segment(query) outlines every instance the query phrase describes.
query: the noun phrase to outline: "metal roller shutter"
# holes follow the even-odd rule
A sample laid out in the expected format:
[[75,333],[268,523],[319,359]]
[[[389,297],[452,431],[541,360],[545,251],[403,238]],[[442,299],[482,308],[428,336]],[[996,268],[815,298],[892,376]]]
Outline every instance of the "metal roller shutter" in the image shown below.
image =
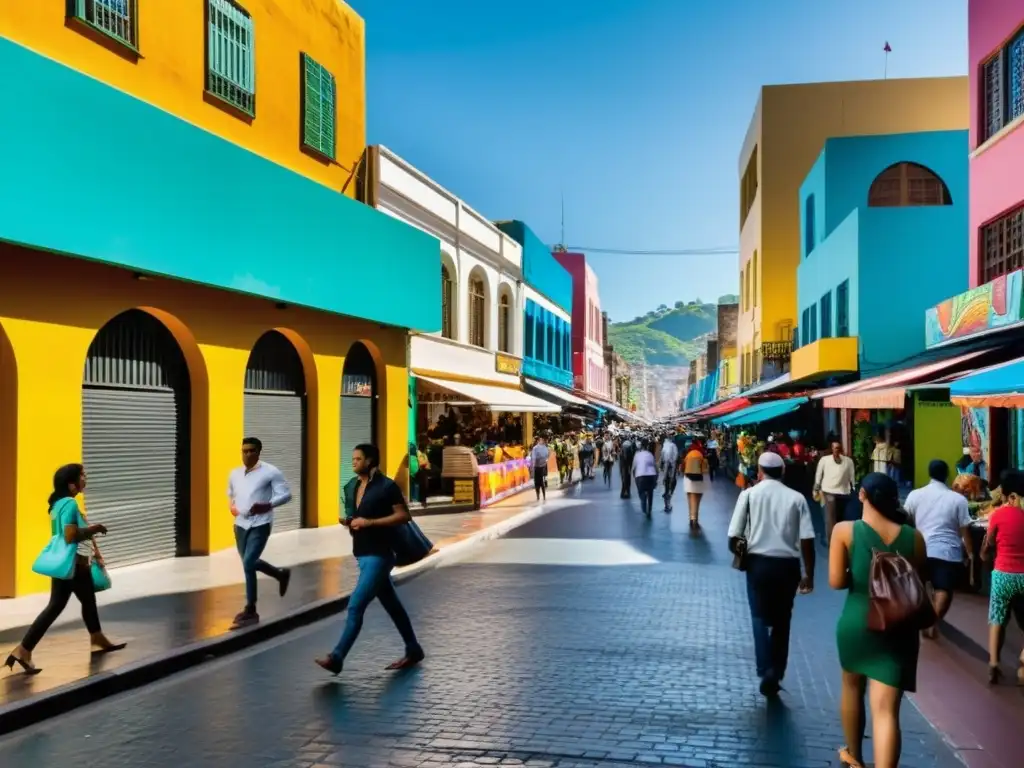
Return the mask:
[[172,557],[177,554],[176,527],[179,504],[177,487],[179,447],[179,407],[175,393],[170,390],[97,388],[83,387],[83,460],[89,480],[85,495],[86,513],[91,523],[104,523],[111,532],[97,540],[107,563],[111,567]]
[[259,438],[263,445],[261,459],[275,466],[283,473],[291,488],[292,501],[277,508],[274,513],[273,531],[278,532],[302,528],[303,506],[304,452],[305,398],[299,395],[246,392],[244,396],[244,409],[245,435]]
[[343,489],[347,482],[355,476],[352,467],[351,458],[356,445],[373,442],[373,410],[375,398],[362,396],[342,396],[341,401],[341,485]]

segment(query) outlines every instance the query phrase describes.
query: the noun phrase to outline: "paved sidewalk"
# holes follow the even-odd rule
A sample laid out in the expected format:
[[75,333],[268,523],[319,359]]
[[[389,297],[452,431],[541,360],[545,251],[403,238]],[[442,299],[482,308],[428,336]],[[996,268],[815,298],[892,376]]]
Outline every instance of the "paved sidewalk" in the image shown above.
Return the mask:
[[[259,576],[261,625],[239,632],[229,632],[232,619],[245,603],[243,576],[236,552],[227,550],[208,557],[182,558],[112,570],[113,589],[100,595],[100,614],[104,630],[111,638],[129,643],[125,650],[95,660],[90,657],[88,642],[75,599],[36,649],[33,660],[44,671],[38,675],[4,674],[0,694],[0,732],[100,697],[177,671],[214,655],[233,651],[343,609],[357,573],[349,534],[338,526],[282,533],[272,537],[265,558],[276,565],[292,567],[291,587],[285,598],[278,597],[276,581]],[[553,494],[545,506],[535,504],[532,494],[524,493],[484,510],[441,516],[417,517],[417,523],[442,551],[421,564],[396,571],[397,578],[409,577],[441,560],[459,544],[498,535],[558,505],[561,494]],[[0,650],[4,655],[19,642],[27,626],[46,603],[48,595],[37,595],[0,602]],[[137,675],[140,682],[128,683],[115,677]],[[33,706],[40,710],[38,716],[24,714]],[[165,670],[148,669],[164,663]],[[101,686],[110,690],[84,690]]]

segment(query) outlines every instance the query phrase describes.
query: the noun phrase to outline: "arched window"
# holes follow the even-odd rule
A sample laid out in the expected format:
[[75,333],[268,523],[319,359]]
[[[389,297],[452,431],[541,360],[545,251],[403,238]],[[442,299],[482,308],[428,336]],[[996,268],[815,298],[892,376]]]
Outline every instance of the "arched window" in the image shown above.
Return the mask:
[[453,295],[453,282],[449,271],[446,265],[442,265],[441,270],[441,290],[442,294],[441,298],[442,314],[442,337],[450,339],[454,339],[454,311],[452,299]]
[[486,301],[484,281],[478,277],[472,276],[469,283],[469,343],[474,346],[485,347],[486,309]]
[[498,351],[507,353],[511,351],[511,308],[509,294],[503,291],[499,301],[498,316]]
[[893,165],[881,172],[872,183],[868,195],[868,206],[875,207],[935,206],[952,204],[951,196],[947,186],[934,172],[919,164],[907,162],[902,162]]

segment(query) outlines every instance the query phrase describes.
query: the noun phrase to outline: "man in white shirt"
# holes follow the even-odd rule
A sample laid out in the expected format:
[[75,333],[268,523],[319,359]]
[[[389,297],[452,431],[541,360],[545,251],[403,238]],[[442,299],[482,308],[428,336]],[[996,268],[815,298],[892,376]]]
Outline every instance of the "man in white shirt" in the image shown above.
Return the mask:
[[259,623],[259,616],[256,610],[257,594],[257,572],[266,574],[279,582],[279,595],[284,596],[289,586],[291,573],[289,568],[277,568],[261,559],[272,529],[273,510],[291,500],[292,495],[287,482],[280,470],[268,463],[260,461],[262,443],[257,437],[245,437],[242,443],[242,466],[233,470],[229,476],[228,493],[231,513],[235,518],[234,530],[237,549],[242,561],[246,587],[246,607],[235,617],[232,630]]
[[[954,591],[962,581],[964,553],[971,562],[974,557],[969,528],[971,520],[967,498],[947,487],[950,470],[946,461],[935,459],[930,462],[928,469],[930,481],[927,485],[910,493],[904,506],[925,541],[927,553],[926,575],[934,595],[933,602],[940,621],[950,609]],[[928,637],[935,637],[937,624],[925,633]]]
[[823,457],[819,460],[815,475],[814,490],[823,496],[825,517],[825,539],[826,549],[830,544],[832,532],[853,491],[855,480],[855,468],[851,458],[844,455],[841,443],[835,440],[831,445],[831,457]]
[[644,442],[633,458],[632,467],[632,473],[635,478],[642,511],[647,517],[651,516],[654,492],[657,484],[658,470],[653,453],[648,442]]
[[665,513],[672,513],[672,499],[676,487],[677,473],[679,461],[679,452],[672,435],[666,435],[663,442],[660,459],[661,467],[664,472],[664,491]]
[[544,437],[540,436],[536,440],[530,454],[531,466],[533,474],[536,496],[538,501],[543,497],[546,501],[546,479],[550,452]]
[[[802,494],[787,487],[781,481],[786,463],[779,455],[766,451],[758,460],[758,484],[740,493],[728,531],[730,550],[739,552],[745,540],[747,591],[753,628],[757,673],[761,680],[760,690],[764,696],[776,696],[787,667],[792,610],[796,593],[807,594],[813,591],[815,560],[815,533],[808,505]],[[804,562],[804,575],[801,580],[800,558]]]

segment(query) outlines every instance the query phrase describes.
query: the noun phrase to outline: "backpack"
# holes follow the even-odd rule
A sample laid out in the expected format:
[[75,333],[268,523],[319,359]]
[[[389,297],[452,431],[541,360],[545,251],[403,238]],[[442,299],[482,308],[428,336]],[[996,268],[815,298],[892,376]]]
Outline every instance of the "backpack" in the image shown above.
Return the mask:
[[907,558],[897,553],[874,549],[869,572],[869,597],[868,628],[875,632],[916,631],[932,626],[936,620],[936,614],[920,577],[913,565]]

